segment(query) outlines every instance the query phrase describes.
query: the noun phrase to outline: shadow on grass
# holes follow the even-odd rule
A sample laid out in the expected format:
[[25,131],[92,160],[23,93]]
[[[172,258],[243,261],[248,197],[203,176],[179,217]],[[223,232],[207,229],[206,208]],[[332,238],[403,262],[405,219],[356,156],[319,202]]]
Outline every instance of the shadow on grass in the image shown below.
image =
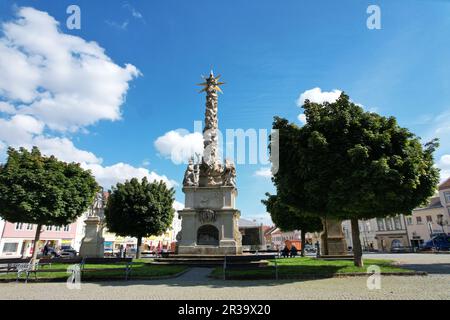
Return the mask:
[[450,263],[436,263],[432,264],[402,264],[401,267],[412,270],[426,272],[430,274],[450,274]]

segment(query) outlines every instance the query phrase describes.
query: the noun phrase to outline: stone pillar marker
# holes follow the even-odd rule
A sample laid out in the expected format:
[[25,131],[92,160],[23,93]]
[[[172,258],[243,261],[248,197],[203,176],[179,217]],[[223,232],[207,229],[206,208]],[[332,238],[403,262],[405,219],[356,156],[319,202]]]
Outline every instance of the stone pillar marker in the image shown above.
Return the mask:
[[103,191],[97,193],[95,200],[88,212],[88,216],[85,222],[85,235],[82,241],[80,249],[80,256],[85,257],[104,258],[104,246],[103,229],[104,207],[105,203],[106,203]]
[[229,159],[223,163],[219,160],[218,151],[218,92],[223,92],[219,87],[225,83],[219,81],[220,76],[215,77],[212,70],[208,78],[204,78],[205,82],[199,85],[203,86],[202,92],[206,92],[205,126],[203,132],[204,147],[203,156],[196,155],[197,159],[191,158],[186,170],[183,182],[183,191],[185,195],[185,208],[179,212],[179,216],[182,220],[182,228],[177,237],[177,254],[196,255],[234,255],[242,253],[241,236],[238,227],[238,220],[241,214],[235,207],[235,199],[238,193],[236,186],[236,170],[234,165]]
[[345,240],[345,237],[342,231],[342,221],[337,219],[323,219],[324,231],[321,236],[321,256],[325,258],[328,256],[331,257],[347,257],[349,258],[353,256],[348,254],[347,248],[347,244]]

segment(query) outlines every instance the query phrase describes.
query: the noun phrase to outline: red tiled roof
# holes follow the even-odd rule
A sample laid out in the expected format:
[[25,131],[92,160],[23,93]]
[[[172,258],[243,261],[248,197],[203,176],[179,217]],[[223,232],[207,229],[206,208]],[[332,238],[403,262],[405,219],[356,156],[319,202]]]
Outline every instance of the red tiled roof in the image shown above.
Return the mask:
[[450,189],[450,178],[449,178],[439,186],[439,190]]

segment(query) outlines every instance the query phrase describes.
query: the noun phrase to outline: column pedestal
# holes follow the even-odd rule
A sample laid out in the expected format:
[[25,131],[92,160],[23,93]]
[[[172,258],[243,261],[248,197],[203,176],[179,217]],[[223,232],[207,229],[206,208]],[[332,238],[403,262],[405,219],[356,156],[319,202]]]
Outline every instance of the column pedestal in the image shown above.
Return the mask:
[[321,258],[336,258],[351,259],[353,256],[348,253],[346,240],[344,235],[342,231],[342,221],[335,219],[323,219],[324,232],[321,235]]
[[92,216],[85,220],[85,236],[82,240],[80,251],[80,256],[85,257],[89,257],[104,258],[104,238],[102,237],[103,229],[100,222],[100,218],[96,216]]

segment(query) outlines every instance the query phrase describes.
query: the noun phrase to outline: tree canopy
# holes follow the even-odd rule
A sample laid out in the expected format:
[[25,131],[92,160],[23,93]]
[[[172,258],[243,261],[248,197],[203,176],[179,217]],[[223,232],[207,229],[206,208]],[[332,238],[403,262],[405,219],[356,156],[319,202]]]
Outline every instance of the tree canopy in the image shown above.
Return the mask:
[[[39,225],[36,232],[35,246],[39,236],[41,225],[53,225],[62,226],[73,222],[91,205],[98,187],[97,183],[89,170],[83,170],[78,163],[65,163],[52,156],[43,156],[37,147],[33,147],[31,152],[23,148],[18,149],[8,148],[8,158],[5,164],[0,165],[0,216],[10,222],[19,222]],[[33,252],[33,260],[35,257],[36,251],[34,247]]]
[[305,239],[305,234],[309,232],[321,232],[323,228],[321,219],[316,215],[309,215],[300,211],[281,202],[278,196],[266,193],[267,199],[262,200],[262,202],[266,207],[267,211],[271,216],[271,218],[275,225],[283,231],[301,230],[302,250],[302,256],[304,255]]
[[138,249],[137,256],[140,254],[139,248],[141,244],[142,237],[155,236],[159,235],[166,231],[171,225],[174,215],[173,205],[175,192],[173,188],[168,188],[163,181],[149,183],[145,176],[140,183],[139,179],[134,178],[124,183],[119,183],[113,188],[108,200],[105,210],[105,219],[108,230],[122,236],[130,236],[138,238]]
[[[370,112],[351,102],[348,96],[343,93],[336,102],[319,104],[306,100],[303,107],[306,118],[306,125],[300,127],[276,116],[272,127],[279,130],[279,168],[273,179],[279,197],[282,202],[301,211],[316,214],[320,216],[356,220],[400,214],[408,214],[416,207],[426,202],[434,192],[439,179],[439,172],[434,166],[433,154],[438,145],[436,139],[422,145],[421,140],[407,129],[399,126],[394,117],[386,117]],[[353,221],[352,226],[358,226]]]
[[272,127],[279,130],[279,169],[273,178],[279,195],[285,203],[304,211],[324,215],[332,215],[344,218],[370,218],[402,213],[409,214],[412,209],[425,202],[434,192],[439,179],[439,172],[434,166],[433,153],[439,144],[434,140],[422,146],[420,139],[408,130],[399,126],[393,117],[386,118],[375,113],[367,112],[350,101],[348,96],[343,93],[336,102],[319,104],[306,101],[304,106],[307,122],[302,128],[276,117]]

